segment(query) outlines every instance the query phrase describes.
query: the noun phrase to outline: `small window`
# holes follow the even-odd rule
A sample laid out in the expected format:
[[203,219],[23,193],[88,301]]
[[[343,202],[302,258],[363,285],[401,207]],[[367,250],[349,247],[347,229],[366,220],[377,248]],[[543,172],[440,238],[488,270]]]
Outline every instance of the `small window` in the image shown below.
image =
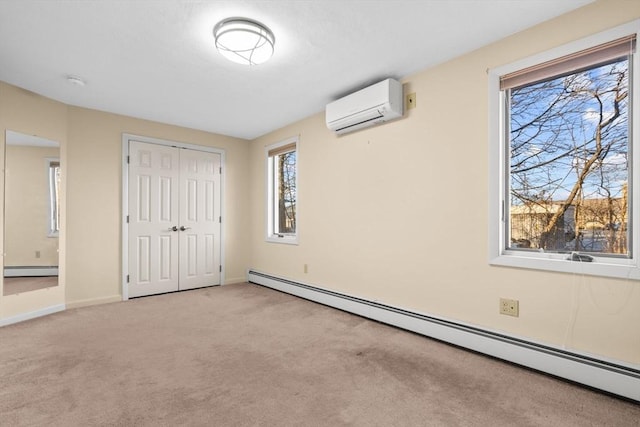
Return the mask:
[[633,131],[634,123],[632,109],[637,98],[634,73],[637,22],[633,30],[627,26],[561,48],[562,54],[548,53],[529,60],[491,72],[491,156],[492,210],[490,231],[492,263],[496,264],[621,277],[638,276],[638,242],[633,240],[634,228],[639,228],[637,201],[632,196],[639,186],[638,173],[632,166],[640,148]]
[[289,243],[297,244],[297,138],[293,138],[266,147],[267,169],[267,240],[272,242]]
[[49,231],[48,233],[49,237],[57,237],[60,229],[60,214],[59,210],[60,200],[60,163],[58,159],[47,159],[48,167],[49,200],[48,201],[49,208],[48,217]]

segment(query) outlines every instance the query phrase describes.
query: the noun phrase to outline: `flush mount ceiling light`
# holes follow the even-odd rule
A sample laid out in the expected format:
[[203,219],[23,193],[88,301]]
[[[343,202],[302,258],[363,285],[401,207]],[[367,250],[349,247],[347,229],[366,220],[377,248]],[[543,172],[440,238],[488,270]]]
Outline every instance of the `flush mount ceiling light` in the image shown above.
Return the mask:
[[231,61],[241,64],[248,65],[256,65],[266,62],[272,55],[274,51],[275,38],[273,34],[267,27],[260,23],[246,18],[228,18],[221,21],[214,27],[213,31],[216,47],[221,54]]

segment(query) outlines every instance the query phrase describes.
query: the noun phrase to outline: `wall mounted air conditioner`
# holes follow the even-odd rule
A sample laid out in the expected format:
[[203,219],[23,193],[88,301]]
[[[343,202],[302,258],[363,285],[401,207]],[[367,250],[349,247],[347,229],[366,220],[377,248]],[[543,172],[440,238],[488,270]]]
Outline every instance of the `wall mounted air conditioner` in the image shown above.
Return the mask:
[[401,83],[393,79],[387,79],[330,103],[326,107],[326,124],[329,129],[334,131],[339,135],[402,117],[403,113],[403,91]]

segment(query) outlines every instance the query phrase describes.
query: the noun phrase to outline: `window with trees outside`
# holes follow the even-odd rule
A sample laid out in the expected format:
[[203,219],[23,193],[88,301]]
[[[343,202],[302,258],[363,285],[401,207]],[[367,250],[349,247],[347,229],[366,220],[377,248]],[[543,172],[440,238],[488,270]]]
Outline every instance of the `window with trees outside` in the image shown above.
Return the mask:
[[60,213],[59,209],[60,201],[60,163],[59,159],[48,159],[47,163],[48,167],[48,180],[49,188],[48,207],[49,205],[48,216],[49,230],[48,235],[51,237],[57,237],[60,229]]
[[266,147],[267,169],[267,233],[266,240],[283,243],[297,243],[297,137],[289,139]]
[[635,49],[638,24],[633,23],[516,64],[490,72],[492,96],[492,157],[498,157],[492,177],[495,195],[492,217],[497,224],[490,227],[493,263],[499,264],[620,277],[633,277],[638,274],[638,244],[633,238],[640,226],[637,209],[638,170],[634,170],[634,156],[640,149],[636,135],[640,130],[632,113],[638,89]]

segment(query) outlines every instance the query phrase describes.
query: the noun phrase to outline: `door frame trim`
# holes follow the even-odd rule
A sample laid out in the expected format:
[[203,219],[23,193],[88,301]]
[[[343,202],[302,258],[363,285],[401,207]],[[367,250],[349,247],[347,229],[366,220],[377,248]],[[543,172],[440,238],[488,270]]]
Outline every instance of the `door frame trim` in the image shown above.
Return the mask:
[[129,179],[128,159],[129,153],[129,144],[132,140],[146,143],[204,152],[215,153],[220,155],[220,162],[222,170],[220,184],[220,211],[223,219],[220,229],[220,261],[221,265],[220,280],[222,286],[225,282],[225,217],[225,195],[226,153],[224,149],[149,137],[126,133],[122,133],[122,166],[121,233],[121,247],[122,257],[121,282],[122,300],[125,301],[129,299],[127,282],[127,277],[129,274],[128,248],[129,232],[129,226],[126,218],[128,213]]

